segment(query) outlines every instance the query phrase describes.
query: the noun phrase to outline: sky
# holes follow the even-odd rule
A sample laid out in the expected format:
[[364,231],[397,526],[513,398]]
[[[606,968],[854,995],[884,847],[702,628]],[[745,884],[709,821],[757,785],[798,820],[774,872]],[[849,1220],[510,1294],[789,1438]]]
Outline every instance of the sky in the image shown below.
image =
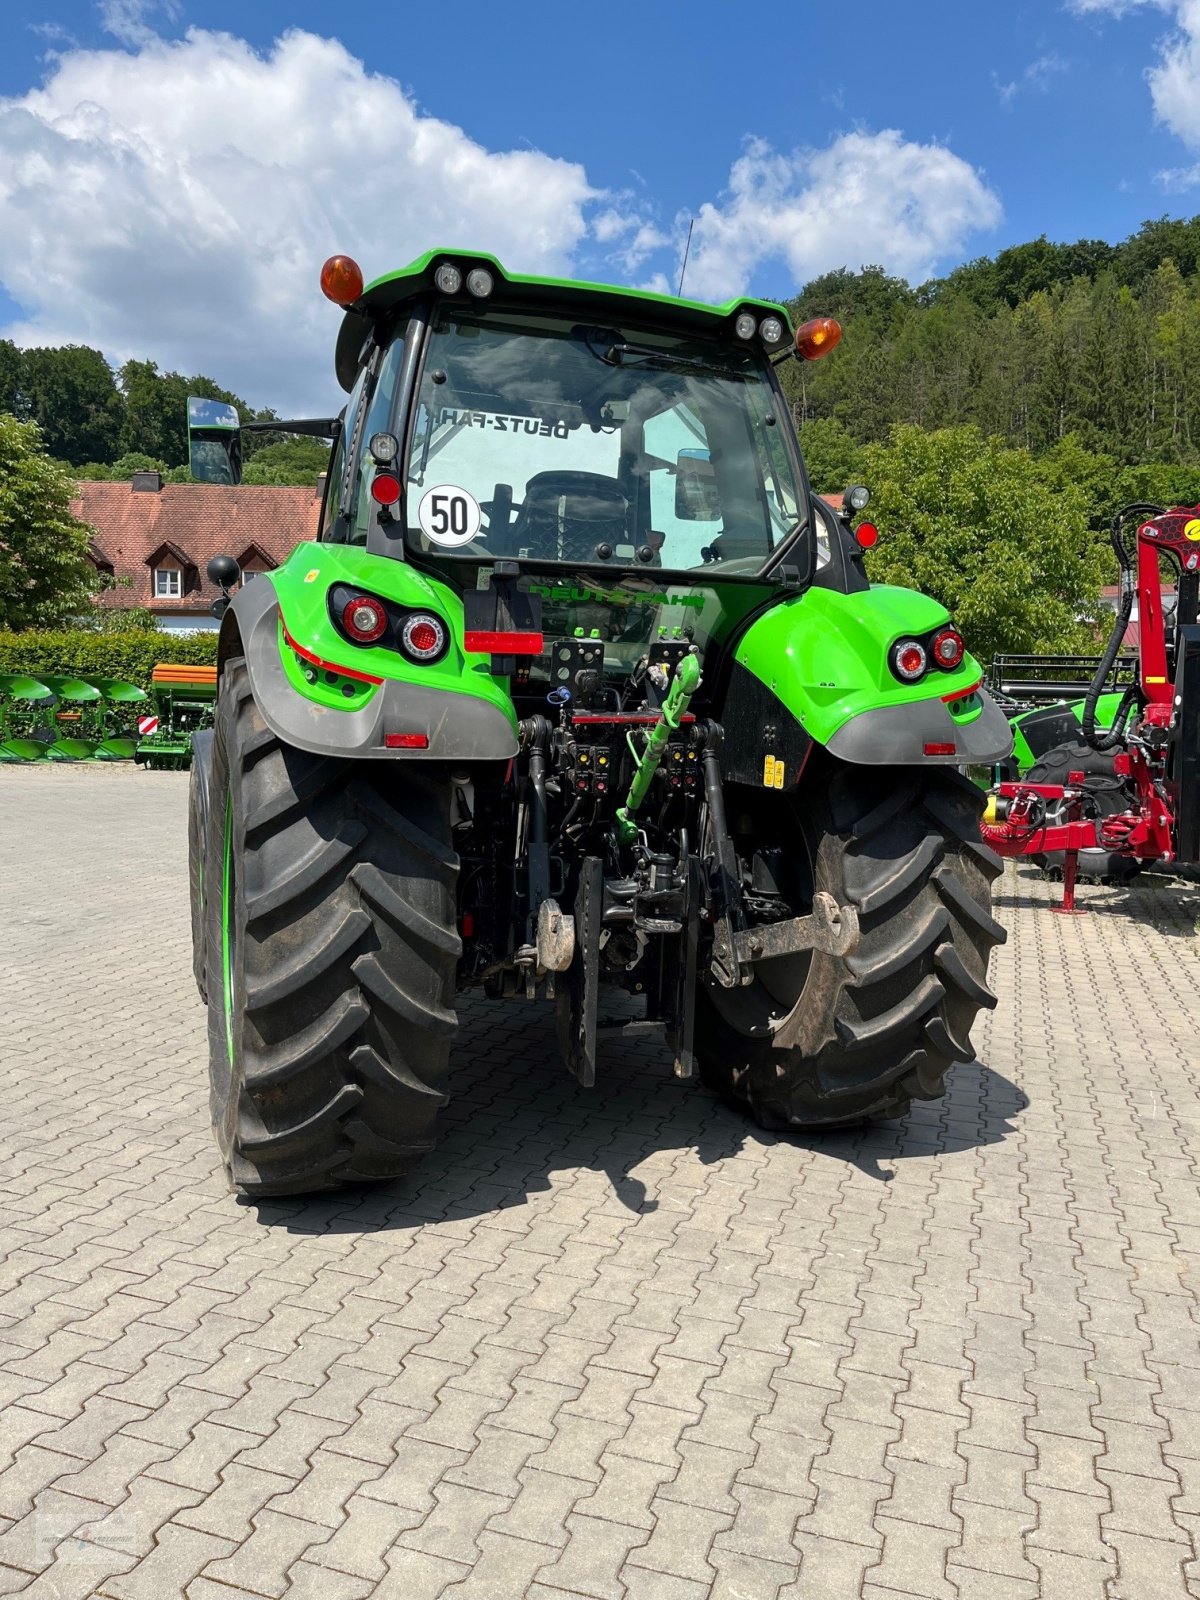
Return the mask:
[[1200,0],[858,0],[855,5],[697,0],[613,0],[599,8],[547,0],[457,0],[450,6],[262,0],[5,0],[0,9],[0,335],[24,344],[82,343],[215,379],[257,404],[322,411],[338,397],[330,374],[338,314],[317,291],[320,263],[335,250],[355,255],[369,280],[433,246],[485,248],[511,268],[675,290],[689,222],[694,224],[684,292],[714,302],[747,292],[785,299],[826,269],[875,263],[914,282],[1025,239],[1123,238],[1149,217],[1200,213]]

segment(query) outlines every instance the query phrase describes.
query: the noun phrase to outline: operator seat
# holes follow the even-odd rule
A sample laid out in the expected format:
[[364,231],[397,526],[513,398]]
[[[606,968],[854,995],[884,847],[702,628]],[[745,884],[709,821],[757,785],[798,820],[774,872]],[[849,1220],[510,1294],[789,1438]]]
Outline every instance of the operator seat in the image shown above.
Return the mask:
[[508,553],[515,554],[526,548],[532,557],[595,562],[597,545],[606,543],[614,547],[629,542],[628,517],[629,502],[617,479],[585,471],[554,470],[536,474],[527,483],[525,497],[507,535]]

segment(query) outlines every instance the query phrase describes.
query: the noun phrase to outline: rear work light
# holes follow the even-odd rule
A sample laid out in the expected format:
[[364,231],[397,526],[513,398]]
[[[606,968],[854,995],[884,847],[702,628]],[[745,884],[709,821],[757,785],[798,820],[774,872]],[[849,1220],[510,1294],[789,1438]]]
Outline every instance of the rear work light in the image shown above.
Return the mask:
[[343,627],[352,640],[363,645],[371,644],[379,640],[387,630],[388,618],[384,607],[376,598],[360,595],[353,598],[343,607],[341,618]]
[[949,628],[937,633],[932,642],[932,655],[936,665],[945,670],[955,670],[961,663],[964,655],[965,647],[963,639],[956,629]]
[[447,641],[446,629],[441,620],[432,614],[416,613],[407,618],[401,629],[401,643],[404,653],[416,662],[429,663],[441,656],[444,652]]
[[893,673],[901,680],[907,682],[915,682],[923,676],[927,668],[928,660],[924,646],[916,640],[902,640],[891,649],[890,662]]

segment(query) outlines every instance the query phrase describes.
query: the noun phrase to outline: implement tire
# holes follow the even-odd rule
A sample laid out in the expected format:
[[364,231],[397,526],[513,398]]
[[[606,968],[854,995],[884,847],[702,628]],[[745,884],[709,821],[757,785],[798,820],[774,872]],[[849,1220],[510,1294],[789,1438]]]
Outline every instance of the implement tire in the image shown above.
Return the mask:
[[991,914],[991,885],[1002,865],[979,837],[983,794],[963,777],[949,769],[876,768],[830,763],[801,796],[792,835],[807,842],[811,886],[857,908],[862,933],[858,949],[844,958],[816,952],[759,963],[752,984],[727,991],[709,980],[698,996],[697,1047],[702,1079],[711,1089],[751,1111],[761,1126],[779,1130],[836,1127],[871,1117],[898,1118],[914,1099],[934,1099],[943,1093],[945,1073],[956,1062],[975,1058],[969,1035],[978,1010],[996,1003],[986,983],[989,951],[1006,936]]
[[454,914],[458,860],[450,844],[450,783],[438,768],[326,758],[282,744],[258,714],[243,660],[234,659],[224,669],[214,728],[205,902],[212,1118],[216,1137],[234,1189],[250,1197],[317,1191],[404,1174],[431,1146],[456,1019],[452,1006],[454,970],[461,947]]
[[[1099,752],[1082,740],[1065,742],[1046,751],[1029,769],[1024,778],[1030,783],[1066,786],[1071,772],[1082,772],[1087,793],[1084,815],[1102,818],[1129,810],[1133,805],[1115,771],[1116,750]],[[1139,874],[1140,865],[1135,859],[1113,852],[1090,848],[1079,852],[1078,871],[1085,876],[1120,882]],[[1032,858],[1044,869],[1062,871],[1065,865],[1065,852],[1054,852]]]
[[207,1003],[207,962],[204,917],[204,854],[207,839],[213,736],[211,731],[205,730],[194,735],[192,743],[193,755],[189,781],[188,840],[190,909],[194,976],[201,1001]]

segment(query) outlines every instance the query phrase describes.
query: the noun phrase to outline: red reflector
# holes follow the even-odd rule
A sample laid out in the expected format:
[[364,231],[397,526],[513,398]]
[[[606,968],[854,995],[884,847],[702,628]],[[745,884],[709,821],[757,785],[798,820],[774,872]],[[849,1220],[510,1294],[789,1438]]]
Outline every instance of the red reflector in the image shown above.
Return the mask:
[[942,696],[941,698],[944,703],[951,703],[975,694],[981,687],[982,680],[977,680],[967,687]]
[[862,549],[871,549],[878,541],[878,528],[871,522],[862,522],[855,530],[855,538]]
[[474,933],[474,919],[473,914],[468,912],[464,914],[461,920],[461,933],[464,938],[469,939],[473,937]]
[[957,753],[957,745],[952,742],[928,742],[923,745],[923,753],[927,756],[940,756],[953,755]]
[[467,631],[464,636],[464,647],[467,652],[508,655],[541,655],[544,645],[543,634],[539,632],[511,632]]
[[392,474],[386,473],[377,473],[372,481],[370,491],[373,499],[380,505],[389,506],[395,504],[400,496],[400,483],[398,478]]
[[422,733],[386,733],[384,739],[385,748],[394,749],[428,749],[428,736]]
[[289,633],[280,613],[280,627],[286,642],[298,656],[316,666],[354,680],[380,686],[385,681],[381,678],[337,663],[330,662],[314,654],[298,644]]

